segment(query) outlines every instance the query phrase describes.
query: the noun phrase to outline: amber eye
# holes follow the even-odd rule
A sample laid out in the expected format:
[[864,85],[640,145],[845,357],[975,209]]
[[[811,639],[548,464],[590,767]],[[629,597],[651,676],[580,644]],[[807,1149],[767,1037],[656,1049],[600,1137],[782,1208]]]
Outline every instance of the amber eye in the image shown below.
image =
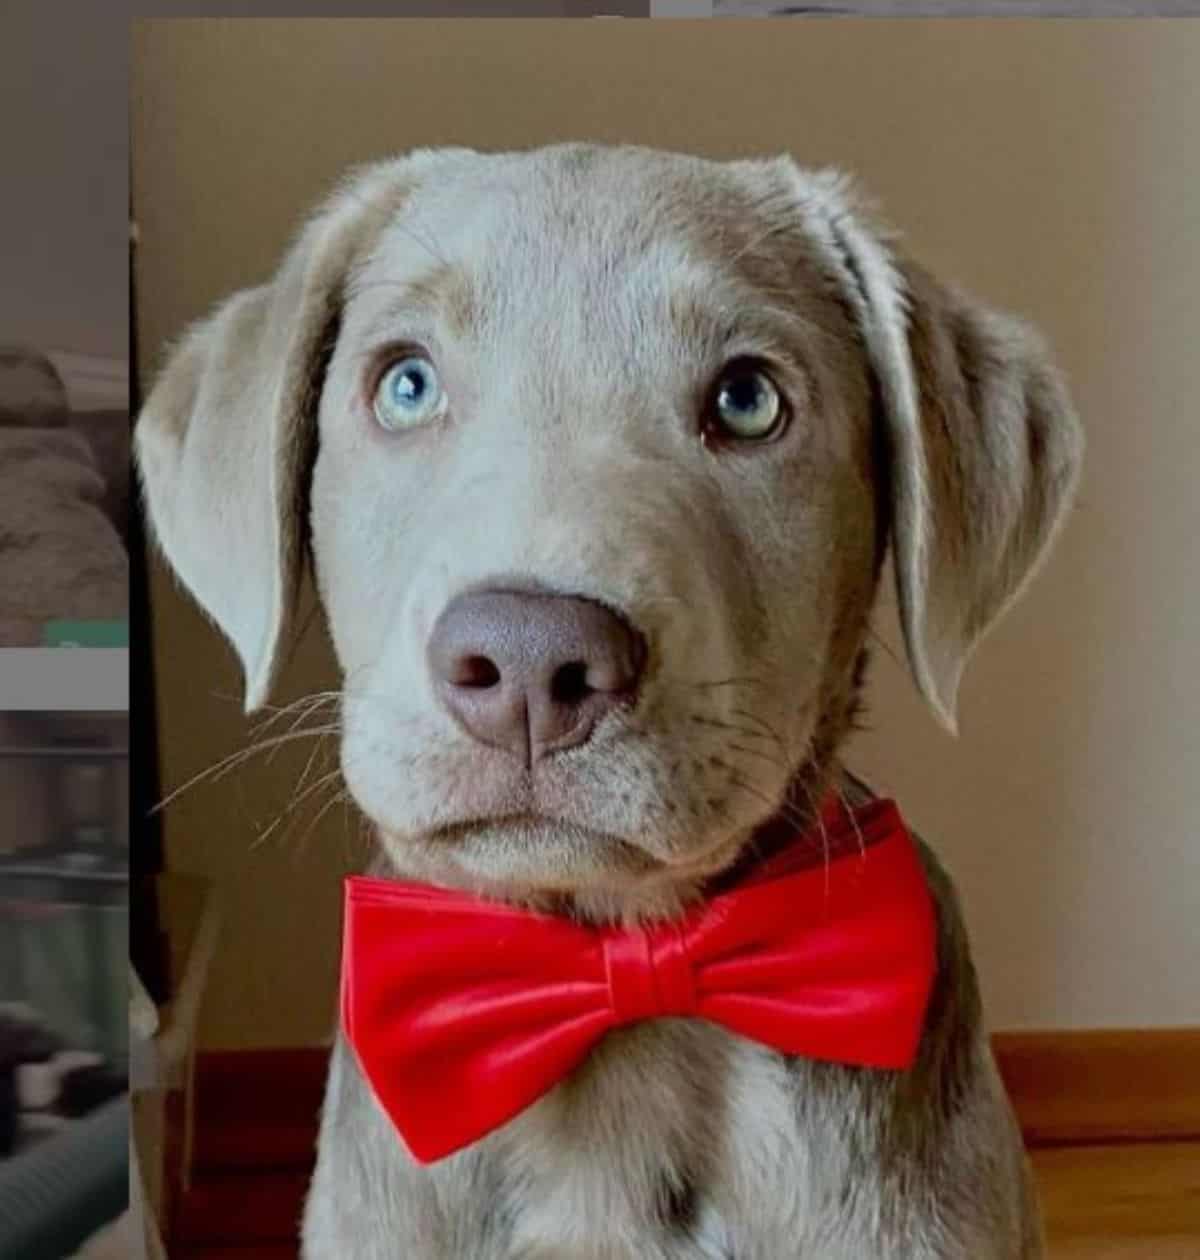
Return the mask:
[[721,436],[739,441],[761,441],[774,436],[781,431],[787,415],[782,396],[771,377],[760,368],[747,364],[729,367],[717,381],[711,406],[710,426]]
[[438,418],[445,410],[447,400],[433,364],[424,356],[410,355],[390,365],[379,380],[373,399],[373,407],[376,418],[381,426],[392,431],[413,428]]

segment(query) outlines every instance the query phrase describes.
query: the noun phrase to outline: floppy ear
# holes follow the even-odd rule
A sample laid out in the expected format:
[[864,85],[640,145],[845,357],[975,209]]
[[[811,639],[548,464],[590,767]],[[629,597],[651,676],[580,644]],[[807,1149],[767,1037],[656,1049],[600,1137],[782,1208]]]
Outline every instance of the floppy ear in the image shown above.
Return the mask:
[[325,368],[335,343],[347,273],[412,190],[415,179],[438,154],[424,151],[355,174],[306,226],[270,284],[238,293],[185,335],[170,356],[138,419],[135,444],[150,520],[159,545],[181,581],[231,641],[244,665],[246,711],[260,707],[270,691],[287,637],[304,563],[307,482],[315,447],[315,419]]
[[865,225],[844,197],[844,183],[825,175],[819,207],[831,243],[840,255],[878,386],[888,460],[893,560],[899,609],[910,666],[919,689],[948,730],[956,730],[955,702],[962,669],[981,636],[1014,600],[1045,557],[1075,492],[1083,453],[1083,435],[1064,384],[1041,337],[1023,321],[993,311],[906,261],[897,261],[883,235]]
[[1017,598],[1043,562],[1075,496],[1085,441],[1065,384],[1042,337],[1025,322],[991,310],[953,288],[940,284],[918,265],[904,264],[908,311],[908,343],[916,379],[917,430],[898,429],[893,439],[893,463],[902,474],[893,480],[895,574],[908,652],[919,687],[952,730],[955,724],[955,701],[962,669],[983,634]]

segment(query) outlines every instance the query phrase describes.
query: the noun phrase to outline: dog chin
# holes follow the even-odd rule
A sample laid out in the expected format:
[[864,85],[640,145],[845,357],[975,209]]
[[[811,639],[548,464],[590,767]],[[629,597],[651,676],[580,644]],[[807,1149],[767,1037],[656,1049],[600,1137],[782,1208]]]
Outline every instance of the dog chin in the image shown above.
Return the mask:
[[580,885],[624,881],[645,874],[659,864],[646,850],[626,840],[574,823],[531,815],[457,823],[439,828],[423,840],[423,848],[439,850],[443,859],[468,875],[483,880],[518,884],[535,891],[570,892]]
[[746,837],[714,837],[710,844],[670,858],[659,857],[650,847],[573,823],[534,816],[515,816],[506,818],[457,822],[418,836],[379,831],[382,844],[396,875],[464,889],[492,898],[596,921],[633,921],[674,915],[699,896],[706,880],[735,859]]

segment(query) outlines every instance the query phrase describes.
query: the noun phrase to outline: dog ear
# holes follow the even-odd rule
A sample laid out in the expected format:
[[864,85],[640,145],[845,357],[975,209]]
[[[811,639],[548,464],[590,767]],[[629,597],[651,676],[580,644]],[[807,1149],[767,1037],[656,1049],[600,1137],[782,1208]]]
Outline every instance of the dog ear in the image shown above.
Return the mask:
[[898,595],[909,658],[920,689],[952,731],[955,725],[955,702],[962,668],[984,633],[1017,598],[1043,562],[1075,496],[1085,441],[1065,384],[1042,337],[1025,322],[989,309],[910,263],[903,264],[908,310],[908,344],[916,382],[917,430],[900,427],[893,437],[892,463],[899,475],[893,479],[894,560]]
[[238,293],[188,332],[172,352],[139,417],[134,443],[150,520],[158,543],[182,583],[231,641],[244,666],[246,711],[264,703],[277,673],[304,568],[307,480],[315,450],[315,417],[325,370],[335,342],[348,271],[407,198],[417,177],[438,155],[424,151],[356,173],[308,223],[270,284]]
[[1083,434],[1064,384],[1041,337],[1024,322],[994,311],[937,280],[916,264],[896,258],[885,235],[866,226],[844,197],[844,184],[831,180],[823,185],[822,211],[828,239],[844,263],[844,286],[851,293],[877,383],[888,467],[893,558],[898,604],[910,665],[918,688],[948,730],[956,730],[956,697],[962,669],[980,638],[1020,593],[1042,562],[1074,496],[1083,454]]

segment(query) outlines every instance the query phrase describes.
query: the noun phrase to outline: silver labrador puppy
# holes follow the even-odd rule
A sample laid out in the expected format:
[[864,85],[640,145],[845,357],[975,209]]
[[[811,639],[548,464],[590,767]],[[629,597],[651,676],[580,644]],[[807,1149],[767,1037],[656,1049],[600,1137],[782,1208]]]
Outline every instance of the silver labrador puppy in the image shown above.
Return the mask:
[[[868,625],[888,549],[915,684],[948,726],[965,657],[1042,559],[1074,490],[1083,442],[1063,384],[1036,333],[933,279],[869,221],[842,177],[781,159],[718,162],[630,147],[566,145],[527,152],[421,151],[356,172],[308,223],[272,282],[231,298],[178,345],[139,419],[138,448],[152,522],[171,565],[241,654],[250,710],[266,699],[286,643],[298,579],[309,554],[344,674],[342,766],[347,785],[379,837],[379,869],[595,920],[666,915],[690,901],[780,815],[803,819],[826,790],[854,791],[837,758],[858,703]],[[788,1059],[700,1021],[664,1018],[612,1033],[570,1080],[485,1140],[429,1168],[412,1163],[344,1046],[335,1049],[303,1239],[307,1260],[700,1260],[1028,1260],[1042,1254],[1036,1207],[1017,1129],[990,1055],[960,916],[947,878],[925,852],[938,910],[939,968],[918,1063],[908,1072],[877,1072]]]

